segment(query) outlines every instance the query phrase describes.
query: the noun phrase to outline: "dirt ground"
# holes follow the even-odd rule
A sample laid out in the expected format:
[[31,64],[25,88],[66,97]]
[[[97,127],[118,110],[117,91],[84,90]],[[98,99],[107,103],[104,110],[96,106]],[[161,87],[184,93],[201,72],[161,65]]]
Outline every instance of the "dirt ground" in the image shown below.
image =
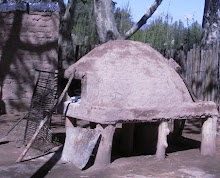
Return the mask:
[[[165,160],[156,160],[154,155],[145,155],[126,157],[121,157],[114,160],[109,166],[102,169],[98,169],[94,170],[90,169],[82,171],[69,163],[65,163],[61,160],[62,146],[58,151],[33,159],[19,163],[15,163],[16,160],[22,152],[24,148],[18,139],[23,134],[19,133],[20,128],[16,130],[8,137],[11,142],[6,142],[0,143],[0,177],[5,178],[10,178],[17,177],[15,178],[37,177],[60,178],[68,177],[79,178],[91,177],[98,178],[118,178],[122,177],[133,178],[155,178],[159,177],[168,178],[176,177],[183,178],[216,178],[220,177],[220,138],[217,139],[217,152],[214,157],[208,156],[201,156],[199,148],[201,136],[199,133],[199,125],[194,123],[187,123],[184,132],[180,146],[175,146],[171,141],[171,146],[169,146],[167,156]],[[15,115],[4,115],[0,116],[0,136],[23,115],[23,113]],[[53,122],[53,130],[60,139],[60,142],[64,142],[65,131],[63,123],[60,116],[56,116]],[[27,159],[36,155],[36,151],[31,149],[25,159]]]

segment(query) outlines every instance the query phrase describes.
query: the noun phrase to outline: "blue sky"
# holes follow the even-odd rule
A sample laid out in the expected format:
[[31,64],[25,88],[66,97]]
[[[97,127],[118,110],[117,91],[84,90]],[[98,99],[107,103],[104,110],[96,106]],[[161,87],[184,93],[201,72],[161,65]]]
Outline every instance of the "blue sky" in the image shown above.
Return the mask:
[[[153,17],[154,18],[159,16],[160,15],[166,15],[168,11],[168,14],[172,15],[174,21],[181,19],[184,23],[186,26],[186,18],[188,18],[189,22],[189,24],[193,22],[193,19],[198,21],[201,25],[202,23],[202,19],[204,10],[204,6],[205,0],[163,0],[163,1],[156,11]],[[116,7],[124,7],[128,4],[129,8],[130,8],[133,19],[135,22],[139,20],[144,14],[154,1],[155,0],[113,0],[117,3]]]

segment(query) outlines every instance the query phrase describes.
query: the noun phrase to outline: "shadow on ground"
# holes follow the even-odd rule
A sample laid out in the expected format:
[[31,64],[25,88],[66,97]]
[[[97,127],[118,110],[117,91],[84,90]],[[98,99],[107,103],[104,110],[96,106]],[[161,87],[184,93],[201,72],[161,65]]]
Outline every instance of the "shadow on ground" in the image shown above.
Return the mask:
[[[17,164],[16,165],[15,161],[23,150],[23,148],[16,148],[15,143],[13,142],[5,143],[0,145],[1,160],[0,161],[0,177],[12,177],[15,175],[22,177],[69,177],[93,177],[97,178],[106,177],[138,177],[182,177],[202,177],[207,176],[216,177],[220,177],[220,172],[219,168],[220,160],[220,141],[217,139],[217,153],[215,157],[205,156],[201,156],[199,151],[201,134],[195,134],[194,130],[196,130],[199,125],[194,123],[190,126],[187,122],[186,128],[191,128],[184,130],[184,136],[176,138],[171,134],[168,137],[169,146],[167,150],[167,158],[164,160],[156,160],[154,155],[156,148],[156,142],[157,134],[142,137],[138,137],[143,134],[138,126],[138,132],[135,132],[134,151],[129,155],[124,155],[118,148],[118,143],[120,146],[120,137],[115,136],[114,140],[112,156],[112,163],[106,168],[92,172],[88,170],[82,171],[78,169],[70,163],[64,164],[61,160],[62,146],[56,152],[34,159]],[[60,116],[54,125],[54,138],[56,137],[59,142],[63,144],[65,140],[65,128],[59,128]],[[5,121],[1,123],[1,128],[6,130],[15,119],[12,115],[10,120],[2,119]],[[92,164],[95,157],[95,152],[91,157],[91,161],[87,166],[88,169]],[[151,125],[151,129],[155,129],[155,125]],[[147,147],[151,147],[151,149],[145,150]],[[193,133],[188,133],[191,129]],[[146,129],[144,125],[142,129]]]
[[45,177],[48,173],[56,164],[61,158],[62,152],[63,147],[60,147],[62,148],[58,148],[60,149],[54,153],[52,157],[37,170],[30,178],[40,178]]

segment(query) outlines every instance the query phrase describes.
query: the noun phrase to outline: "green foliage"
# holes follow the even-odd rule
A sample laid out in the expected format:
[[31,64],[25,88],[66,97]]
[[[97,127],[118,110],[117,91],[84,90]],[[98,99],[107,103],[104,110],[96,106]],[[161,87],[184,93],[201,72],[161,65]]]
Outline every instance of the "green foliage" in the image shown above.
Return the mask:
[[[189,49],[193,47],[193,44],[200,44],[202,32],[201,26],[197,21],[193,21],[187,28],[181,20],[173,22],[173,18],[169,15],[166,16],[162,18],[162,16],[150,21],[150,22],[135,33],[131,38],[131,40],[140,41],[145,43],[149,43],[153,47],[159,50],[170,49],[176,49],[184,47],[185,49]],[[98,43],[98,36],[96,32],[96,27],[94,15],[93,10],[93,1],[89,0],[78,0],[77,4],[73,29],[72,31],[74,40],[74,44],[81,45],[93,45]],[[133,25],[132,17],[131,12],[128,5],[123,8],[116,8],[114,11],[116,25],[118,29],[120,34],[125,34]]]
[[189,49],[193,47],[193,44],[200,44],[202,32],[202,28],[200,24],[199,25],[197,21],[195,21],[190,25],[188,27],[184,27],[184,25],[182,21],[181,20],[173,22],[172,21],[172,17],[170,16],[166,16],[165,18],[161,17],[156,18],[158,19],[153,20],[143,29],[139,30],[139,32],[135,34],[131,37],[132,40],[141,41],[147,43],[148,43],[153,47],[159,50],[169,49],[174,48],[172,49],[177,49],[183,47],[186,49]]
[[193,44],[200,44],[201,42],[202,32],[202,28],[200,24],[199,25],[197,21],[196,21],[192,23],[189,29],[191,41],[190,39],[190,46],[191,48]]
[[[193,47],[193,44],[200,44],[202,32],[202,28],[200,24],[199,25],[197,21],[193,21],[191,25],[188,25],[188,27],[185,27],[183,22],[181,20],[173,22],[173,20],[172,16],[168,15],[164,17],[159,17],[151,21],[141,29],[136,32],[131,38],[131,40],[140,41],[146,43],[148,43],[153,47],[159,50],[169,49],[174,48],[172,49],[176,49],[184,47],[185,49],[189,49]],[[125,6],[127,7],[121,9],[119,8],[115,9],[115,20],[119,31],[122,35],[126,33],[133,25],[134,23],[132,20],[131,11],[130,13],[129,5]]]
[[82,1],[82,0],[77,2],[75,15],[74,16],[74,23],[72,32],[74,41],[74,44],[79,45],[92,45],[98,43],[98,37],[96,31],[96,27],[94,15],[93,10],[93,1],[86,0]]
[[124,34],[132,27],[133,23],[131,18],[131,14],[130,10],[127,5],[127,7],[125,8],[117,8],[115,9],[115,13],[114,13],[116,25],[120,34]]

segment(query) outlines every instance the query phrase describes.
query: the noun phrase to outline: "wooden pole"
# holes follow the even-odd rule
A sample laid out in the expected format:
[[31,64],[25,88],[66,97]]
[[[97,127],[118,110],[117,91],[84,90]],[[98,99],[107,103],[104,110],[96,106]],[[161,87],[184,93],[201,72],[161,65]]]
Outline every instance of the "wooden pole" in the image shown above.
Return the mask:
[[168,126],[168,122],[164,121],[162,121],[159,126],[158,133],[158,141],[157,145],[156,158],[159,159],[165,159],[165,155],[166,149],[168,146],[167,140],[167,136],[169,133],[170,132]]
[[73,73],[70,77],[65,87],[58,100],[57,105],[59,105],[62,100],[70,85],[75,75],[75,73]]
[[41,129],[46,122],[47,122],[48,118],[48,116],[47,116],[42,120],[41,121],[39,125],[39,126],[35,132],[35,133],[32,137],[28,144],[25,148],[25,149],[16,161],[17,163],[20,162],[21,162],[21,161],[26,154],[30,148],[31,144],[32,145]]

